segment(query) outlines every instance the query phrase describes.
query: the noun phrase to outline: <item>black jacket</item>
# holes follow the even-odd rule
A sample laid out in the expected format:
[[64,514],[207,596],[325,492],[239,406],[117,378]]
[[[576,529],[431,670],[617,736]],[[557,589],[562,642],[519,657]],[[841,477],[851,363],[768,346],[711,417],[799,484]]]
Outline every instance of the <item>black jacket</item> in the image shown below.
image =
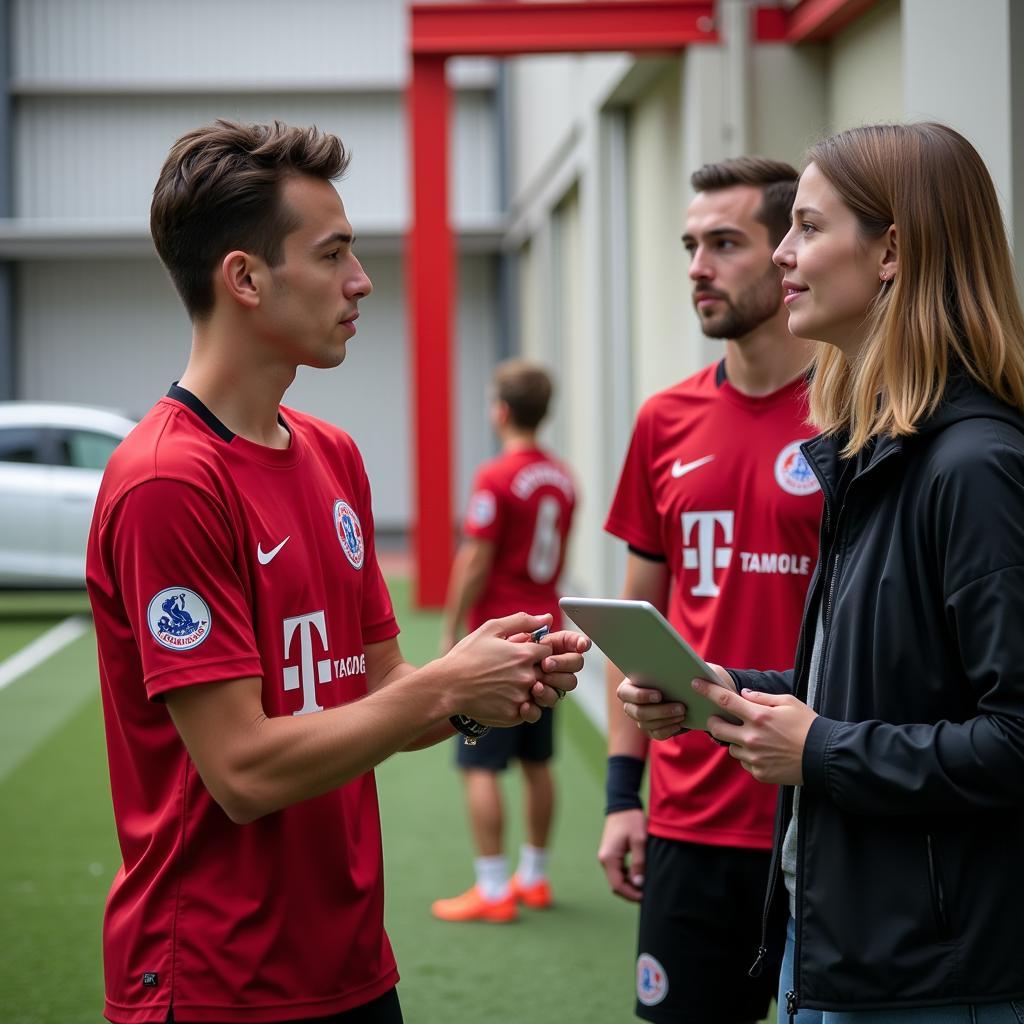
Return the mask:
[[[843,483],[838,440],[822,436],[802,446],[826,496],[819,563],[810,588],[794,669],[786,673],[733,671],[739,685],[806,698],[810,656],[818,608],[824,613],[824,641],[815,719],[805,744],[799,820],[794,1004],[821,1009],[863,1009],[1009,1000],[1024,997],[1024,418],[959,374],[952,377],[941,406],[913,438],[881,438],[865,467]],[[784,788],[777,825],[774,865],[793,804],[793,789]],[[777,868],[772,875],[766,912],[786,899]]]

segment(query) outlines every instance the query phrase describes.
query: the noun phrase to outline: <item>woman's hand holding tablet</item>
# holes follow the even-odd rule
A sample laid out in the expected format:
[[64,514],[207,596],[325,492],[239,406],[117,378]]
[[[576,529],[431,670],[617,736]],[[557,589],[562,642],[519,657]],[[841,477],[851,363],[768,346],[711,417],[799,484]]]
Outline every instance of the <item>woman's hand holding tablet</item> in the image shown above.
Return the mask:
[[696,692],[691,685],[692,679],[699,678],[735,689],[728,674],[707,664],[648,601],[564,597],[559,606],[593,641],[626,678],[619,688],[619,699],[642,707],[644,721],[637,723],[655,739],[664,739],[685,729],[707,730],[707,721],[712,716],[735,721],[706,697]]

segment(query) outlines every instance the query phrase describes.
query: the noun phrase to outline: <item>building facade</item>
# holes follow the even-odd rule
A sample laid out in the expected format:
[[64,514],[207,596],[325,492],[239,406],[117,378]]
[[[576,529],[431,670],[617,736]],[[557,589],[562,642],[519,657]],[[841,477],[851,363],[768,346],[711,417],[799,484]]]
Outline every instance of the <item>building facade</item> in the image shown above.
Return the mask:
[[[553,368],[560,390],[547,439],[577,470],[583,501],[568,565],[569,587],[590,594],[614,594],[621,584],[622,550],[600,530],[637,409],[644,398],[718,357],[721,346],[702,337],[690,305],[687,261],[680,241],[690,172],[705,162],[749,151],[799,162],[806,145],[829,132],[874,121],[935,118],[971,137],[992,170],[1021,265],[1024,257],[1024,71],[1024,4],[1017,0],[717,0],[713,15],[719,41],[652,58],[619,53],[448,61],[453,94],[449,193],[458,253],[453,400],[453,519],[464,505],[473,467],[492,451],[484,388],[495,360],[519,352]],[[344,368],[334,373],[301,372],[285,400],[349,429],[363,449],[373,483],[378,526],[401,537],[414,526],[410,349],[404,245],[411,217],[407,110],[409,20],[405,0],[0,0],[0,381],[0,397],[87,401],[141,413],[165,390],[188,356],[189,324],[147,237],[150,192],[168,147],[184,131],[218,117],[315,123],[340,135],[355,157],[341,189],[374,290]],[[755,9],[800,15],[833,12],[799,41],[760,41]]]

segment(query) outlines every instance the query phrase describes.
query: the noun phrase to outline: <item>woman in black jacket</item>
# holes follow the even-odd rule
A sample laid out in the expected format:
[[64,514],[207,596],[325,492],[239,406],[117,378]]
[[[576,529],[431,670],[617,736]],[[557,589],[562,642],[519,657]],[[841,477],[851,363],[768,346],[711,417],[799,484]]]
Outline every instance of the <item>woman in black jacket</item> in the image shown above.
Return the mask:
[[[818,565],[808,598],[793,671],[720,670],[724,685],[692,684],[743,723],[714,719],[711,731],[758,780],[783,784],[764,927],[789,905],[789,936],[780,987],[780,1007],[793,1021],[829,1024],[1020,1024],[1024,1019],[1024,326],[996,191],[980,156],[962,136],[941,124],[872,126],[841,133],[813,147],[799,184],[791,230],[776,252],[793,334],[823,341],[810,384],[812,420],[823,434],[802,447],[826,497]],[[685,729],[685,708],[626,682],[619,688],[626,712],[655,739]]]

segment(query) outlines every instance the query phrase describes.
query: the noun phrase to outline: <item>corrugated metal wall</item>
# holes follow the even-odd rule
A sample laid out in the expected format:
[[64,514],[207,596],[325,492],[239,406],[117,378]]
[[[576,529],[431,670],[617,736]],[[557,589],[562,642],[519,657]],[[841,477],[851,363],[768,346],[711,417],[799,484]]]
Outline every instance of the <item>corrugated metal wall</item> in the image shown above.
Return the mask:
[[[392,231],[404,229],[408,219],[408,167],[404,109],[400,93],[374,93],[333,95],[268,93],[239,96],[111,95],[21,96],[16,105],[14,158],[15,216],[27,218],[96,218],[147,221],[152,188],[170,146],[183,132],[221,117],[253,121],[278,119],[297,124],[314,124],[339,135],[355,157],[342,189],[350,215],[361,233],[368,227]],[[499,217],[495,133],[490,94],[475,91],[458,97],[453,125],[452,211],[456,223],[494,220]]]
[[327,80],[354,88],[369,86],[397,87],[404,79],[405,56],[399,44],[405,33],[404,3],[390,0],[181,0],[16,0],[14,8],[15,78],[17,82],[47,84],[176,82],[182,85],[216,81],[288,83],[297,77]]

